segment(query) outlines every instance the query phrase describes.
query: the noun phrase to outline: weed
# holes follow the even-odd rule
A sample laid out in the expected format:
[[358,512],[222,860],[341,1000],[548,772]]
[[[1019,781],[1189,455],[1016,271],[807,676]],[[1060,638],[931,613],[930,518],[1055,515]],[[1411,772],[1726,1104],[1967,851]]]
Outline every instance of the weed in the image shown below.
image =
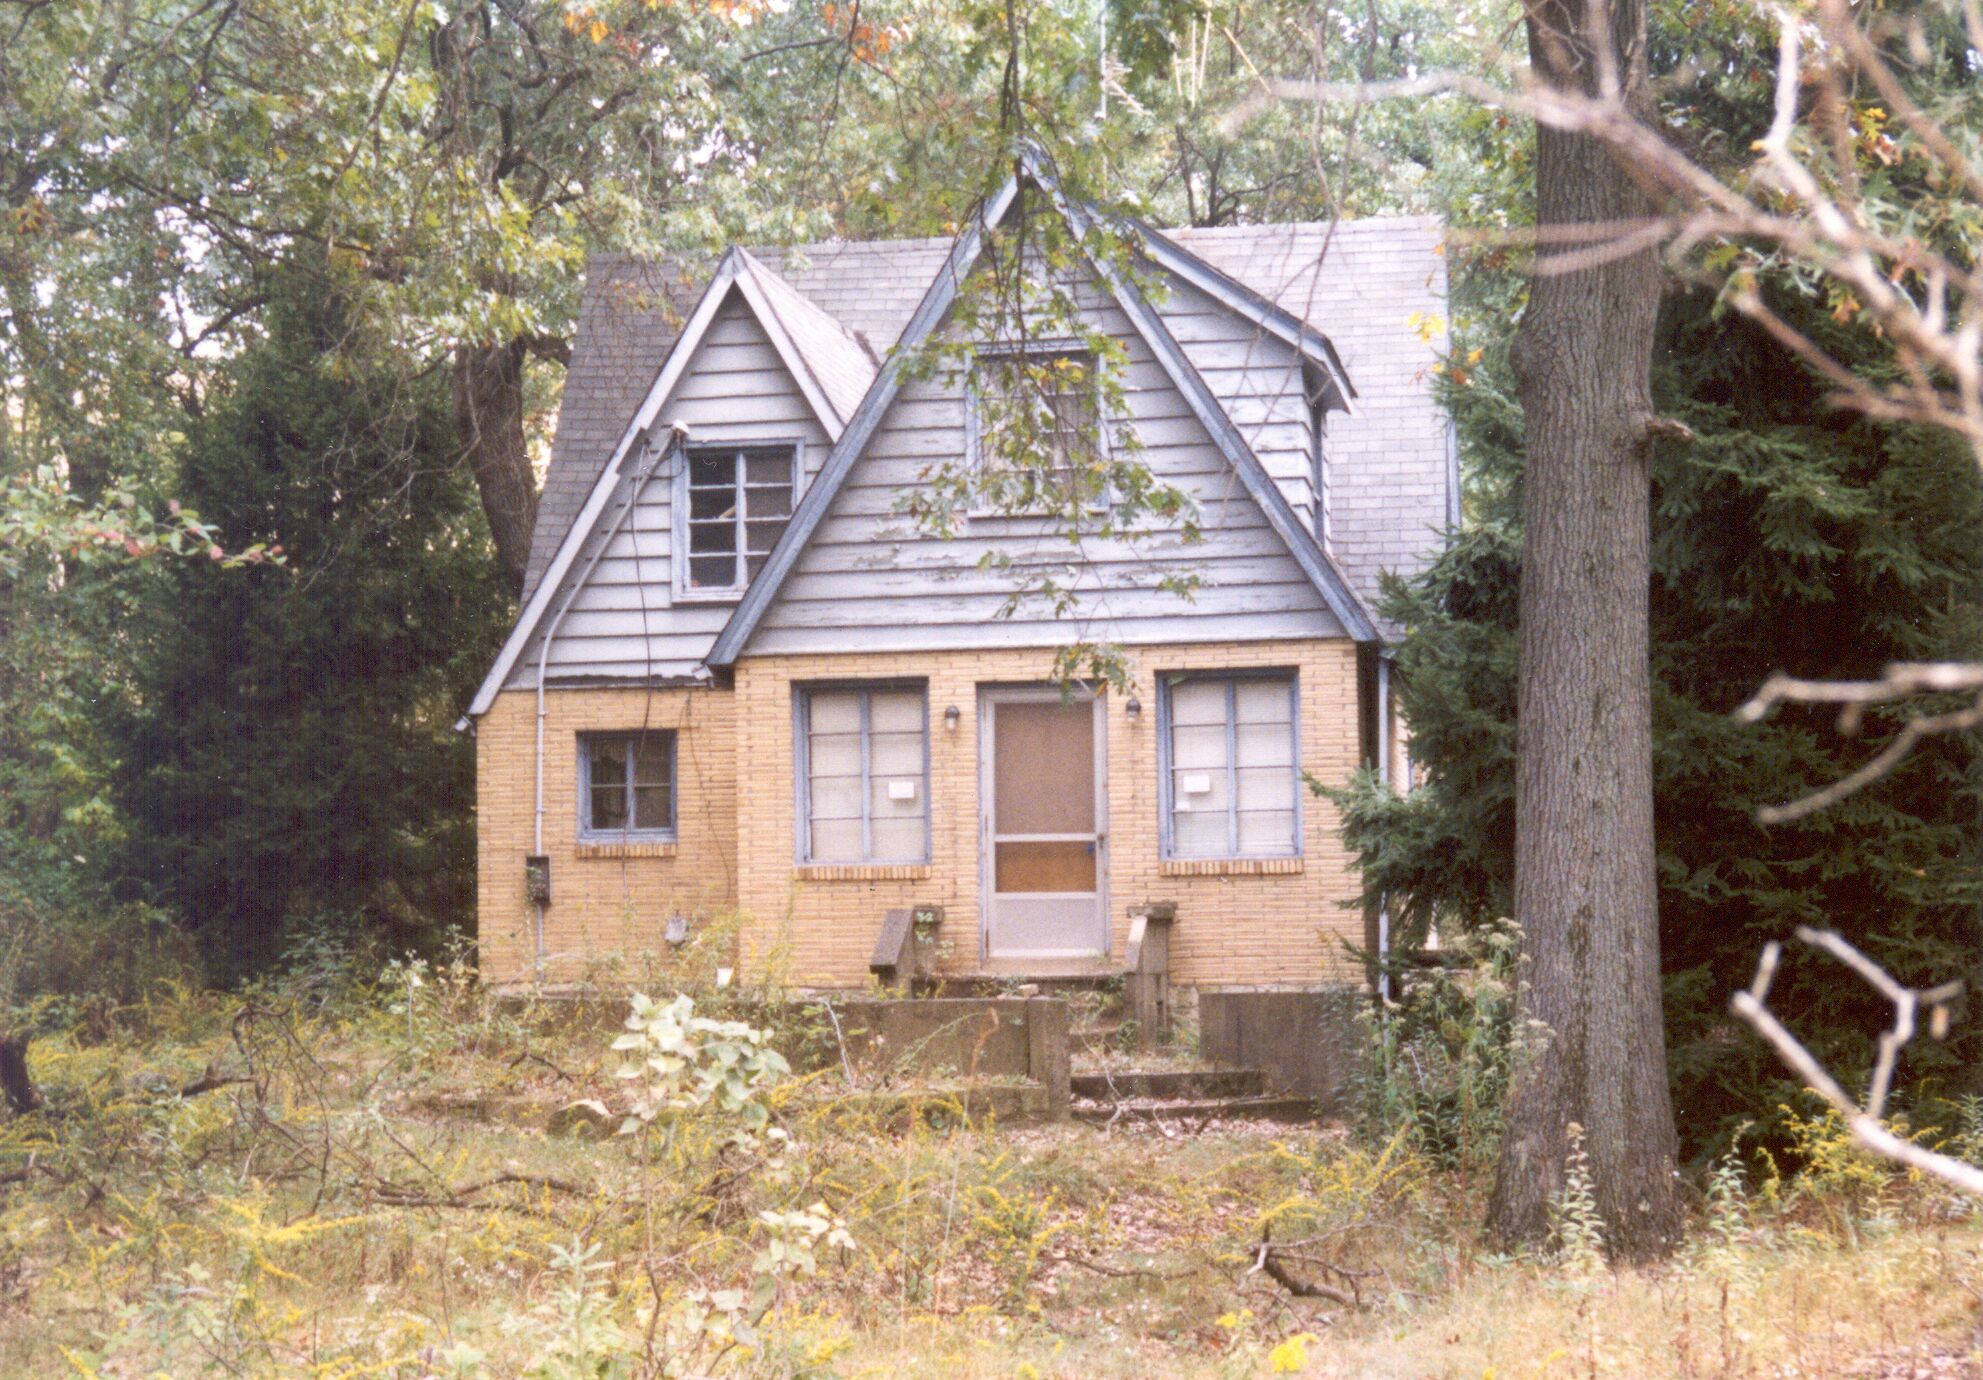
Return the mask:
[[1571,1278],[1590,1278],[1604,1269],[1604,1240],[1606,1227],[1596,1205],[1595,1190],[1582,1126],[1572,1122],[1567,1129],[1569,1145],[1565,1159],[1563,1184],[1552,1204],[1551,1216],[1553,1243],[1558,1260]]

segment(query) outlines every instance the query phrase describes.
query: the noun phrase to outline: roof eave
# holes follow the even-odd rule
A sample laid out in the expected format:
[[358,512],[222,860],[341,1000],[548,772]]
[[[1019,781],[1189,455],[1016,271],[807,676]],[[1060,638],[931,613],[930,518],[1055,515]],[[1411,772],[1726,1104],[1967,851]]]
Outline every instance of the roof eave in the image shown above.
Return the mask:
[[1323,332],[1138,219],[1127,219],[1148,258],[1157,266],[1173,274],[1274,335],[1322,368],[1332,380],[1344,411],[1358,394],[1331,339]]

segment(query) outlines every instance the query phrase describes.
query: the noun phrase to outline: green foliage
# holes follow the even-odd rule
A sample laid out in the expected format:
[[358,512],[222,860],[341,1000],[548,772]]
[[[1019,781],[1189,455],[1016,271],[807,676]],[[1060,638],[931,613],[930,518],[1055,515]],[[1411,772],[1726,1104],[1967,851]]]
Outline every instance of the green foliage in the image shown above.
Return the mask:
[[748,1133],[764,1129],[770,1116],[758,1093],[791,1071],[784,1056],[769,1047],[766,1032],[741,1021],[723,1021],[695,1015],[693,998],[683,993],[665,1002],[635,993],[625,1032],[614,1040],[613,1049],[632,1055],[617,1076],[634,1084],[634,1094],[622,1134],[632,1134],[659,1123],[666,1131],[678,1116],[710,1107],[739,1119]]
[[1436,1165],[1471,1174],[1488,1168],[1499,1150],[1505,1102],[1515,1066],[1530,1042],[1519,1039],[1515,1020],[1517,933],[1512,923],[1498,922],[1461,934],[1452,950],[1435,956],[1439,961],[1422,971],[1399,965],[1391,975],[1397,1003],[1366,1017],[1368,1058],[1358,1086],[1364,1119],[1379,1140],[1406,1134],[1418,1153]]
[[[1891,661],[1983,655],[1983,492],[1972,458],[1949,438],[1858,420],[1826,409],[1822,386],[1755,328],[1716,312],[1706,293],[1673,297],[1661,319],[1655,402],[1694,430],[1690,445],[1662,444],[1654,457],[1653,641],[1656,819],[1670,1058],[1683,1139],[1694,1153],[1713,1152],[1742,1121],[1771,1126],[1788,1081],[1767,1050],[1730,1029],[1727,996],[1748,981],[1762,944],[1802,922],[1837,928],[1907,982],[1925,983],[1974,972],[1979,766],[1973,738],[1930,740],[1883,783],[1805,821],[1765,829],[1753,820],[1756,807],[1796,797],[1847,774],[1921,704],[1868,714],[1858,738],[1842,737],[1821,713],[1791,713],[1754,727],[1730,715],[1774,669],[1815,677],[1864,677]],[[1509,913],[1512,905],[1516,607],[1520,568],[1521,419],[1512,399],[1503,312],[1514,304],[1508,277],[1477,264],[1459,286],[1476,323],[1462,330],[1445,386],[1470,474],[1470,522],[1423,577],[1389,591],[1388,612],[1406,627],[1397,680],[1423,785],[1398,797],[1363,779],[1339,794],[1369,890],[1387,892],[1407,945],[1436,923],[1449,933]],[[1867,990],[1798,963],[1778,983],[1772,1005],[1837,1068],[1863,1068],[1887,1011]],[[1976,1065],[1974,1023],[1950,1046],[1920,1046],[1910,1053],[1911,1086],[1930,1094]],[[1773,301],[1795,320],[1813,308],[1787,291]]]
[[177,465],[176,487],[229,531],[283,551],[286,565],[232,568],[185,562],[153,572],[139,588],[126,637],[130,691],[106,718],[118,751],[117,802],[132,824],[127,866],[147,893],[193,926],[218,971],[249,972],[278,954],[286,926],[310,918],[376,930],[394,946],[431,942],[473,913],[472,739],[451,729],[509,613],[491,563],[473,491],[456,465],[452,428],[434,387],[355,367],[332,351],[356,328],[342,302],[311,279],[290,279],[269,339],[238,362],[236,388],[195,425]]
[[1572,1279],[1587,1279],[1604,1269],[1605,1224],[1596,1204],[1594,1184],[1582,1126],[1572,1122],[1568,1128],[1569,1147],[1565,1157],[1563,1182],[1551,1205],[1551,1231],[1558,1259]]

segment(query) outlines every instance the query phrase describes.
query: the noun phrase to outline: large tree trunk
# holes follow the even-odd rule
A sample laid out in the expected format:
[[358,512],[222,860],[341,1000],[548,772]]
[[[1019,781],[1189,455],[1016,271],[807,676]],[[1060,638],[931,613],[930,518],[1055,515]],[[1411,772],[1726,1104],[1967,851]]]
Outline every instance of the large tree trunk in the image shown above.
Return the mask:
[[455,418],[465,457],[475,478],[500,561],[515,590],[521,591],[527,566],[538,501],[535,475],[524,437],[523,369],[527,346],[522,341],[506,344],[462,347],[456,351],[453,368]]
[[[1548,1027],[1547,1042],[1517,1082],[1490,1211],[1489,1228],[1506,1244],[1536,1241],[1549,1229],[1551,1202],[1561,1191],[1572,1125],[1580,1126],[1610,1251],[1619,1258],[1661,1254],[1678,1237],[1681,1219],[1662,1021],[1652,802],[1649,645],[1649,533],[1650,357],[1662,282],[1657,256],[1649,250],[1565,273],[1537,273],[1516,343],[1515,361],[1527,435],[1520,618],[1515,904],[1526,962],[1521,1014]],[[1594,138],[1544,129],[1538,132],[1537,221],[1545,238],[1551,226],[1630,223],[1652,213],[1647,197]],[[1531,61],[1541,81],[1599,95],[1582,0],[1528,0]],[[1619,81],[1635,109],[1648,106],[1643,0],[1608,0]]]
[[26,1113],[41,1107],[42,1099],[31,1078],[27,1063],[28,1038],[0,1032],[0,1091],[9,1106],[17,1113]]

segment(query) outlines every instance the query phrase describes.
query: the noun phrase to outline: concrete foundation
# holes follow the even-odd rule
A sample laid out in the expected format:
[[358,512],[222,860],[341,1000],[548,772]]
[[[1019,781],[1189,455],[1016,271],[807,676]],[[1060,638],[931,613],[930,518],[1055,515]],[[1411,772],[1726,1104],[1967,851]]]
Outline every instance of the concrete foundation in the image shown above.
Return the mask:
[[1362,1069],[1362,1037],[1357,1015],[1367,998],[1361,988],[1343,985],[1294,988],[1200,988],[1196,997],[1202,1056],[1236,1068],[1261,1069],[1270,1089],[1313,1099],[1328,1110],[1344,1104],[1351,1082]]
[[1047,1116],[1057,1121],[1067,1115],[1070,1069],[1068,1003],[1059,998],[967,998],[859,999],[832,1002],[849,1059],[857,1065],[922,1079],[1028,1079],[1045,1089]]

